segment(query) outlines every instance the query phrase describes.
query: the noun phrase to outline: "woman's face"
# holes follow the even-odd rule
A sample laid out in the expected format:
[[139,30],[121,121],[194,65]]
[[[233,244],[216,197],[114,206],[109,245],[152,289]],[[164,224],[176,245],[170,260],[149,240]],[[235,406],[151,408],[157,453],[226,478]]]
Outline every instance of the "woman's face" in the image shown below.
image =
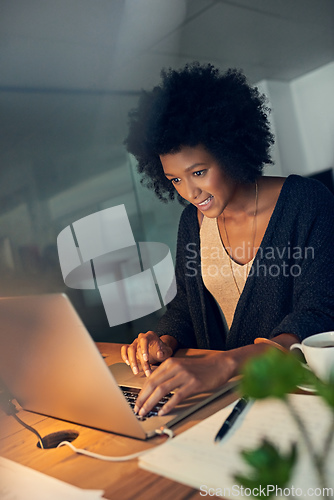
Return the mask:
[[228,203],[232,200],[236,187],[236,182],[227,177],[215,159],[201,144],[195,147],[184,146],[178,153],[162,155],[160,157],[165,175],[173,184],[180,196],[194,205],[209,218],[216,218],[221,215]]

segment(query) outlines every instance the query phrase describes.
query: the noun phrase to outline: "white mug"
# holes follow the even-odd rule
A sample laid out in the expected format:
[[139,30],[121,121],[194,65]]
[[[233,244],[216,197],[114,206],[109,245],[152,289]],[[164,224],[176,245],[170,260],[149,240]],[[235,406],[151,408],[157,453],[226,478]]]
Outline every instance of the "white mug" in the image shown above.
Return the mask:
[[303,340],[301,344],[296,343],[291,346],[290,350],[297,348],[302,351],[308,364],[311,369],[318,377],[324,381],[328,381],[331,373],[334,371],[334,331],[330,331],[313,335]]

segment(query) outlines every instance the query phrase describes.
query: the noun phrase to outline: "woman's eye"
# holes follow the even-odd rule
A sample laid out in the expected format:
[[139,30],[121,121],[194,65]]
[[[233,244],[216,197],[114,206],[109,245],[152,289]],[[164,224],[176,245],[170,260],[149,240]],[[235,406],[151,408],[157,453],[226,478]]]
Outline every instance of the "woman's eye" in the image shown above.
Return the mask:
[[181,179],[179,178],[175,178],[171,179],[171,181],[174,185],[175,184],[179,183]]
[[195,171],[194,174],[196,176],[202,176],[205,172],[207,170],[201,170],[199,171]]

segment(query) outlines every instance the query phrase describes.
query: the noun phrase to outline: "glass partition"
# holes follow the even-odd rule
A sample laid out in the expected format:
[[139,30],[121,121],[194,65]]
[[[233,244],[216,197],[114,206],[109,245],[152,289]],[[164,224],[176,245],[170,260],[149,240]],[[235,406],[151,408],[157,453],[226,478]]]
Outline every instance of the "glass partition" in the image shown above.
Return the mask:
[[1,133],[0,242],[1,296],[63,292],[69,296],[94,339],[101,341],[129,342],[140,332],[153,327],[161,311],[128,324],[109,328],[98,290],[77,290],[66,287],[61,274],[57,249],[57,235],[69,224],[95,212],[121,204],[125,205],[133,233],[136,241],[161,241],[169,245],[174,255],[177,226],[175,216],[179,217],[182,207],[177,203],[172,206],[161,204],[150,191],[140,185],[134,159],[129,156],[122,144],[127,130],[127,118],[129,110],[136,105],[137,93],[104,93],[65,91],[34,91],[18,92],[14,91],[0,92],[0,106],[8,118]]

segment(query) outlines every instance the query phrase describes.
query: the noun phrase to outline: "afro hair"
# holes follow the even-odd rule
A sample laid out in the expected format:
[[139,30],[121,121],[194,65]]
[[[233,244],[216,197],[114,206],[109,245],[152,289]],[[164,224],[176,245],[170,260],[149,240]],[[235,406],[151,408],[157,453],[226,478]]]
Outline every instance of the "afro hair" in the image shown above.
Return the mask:
[[161,72],[162,83],[151,91],[142,91],[137,108],[129,113],[129,133],[125,143],[128,151],[134,155],[138,163],[138,171],[142,176],[141,183],[154,190],[159,199],[163,201],[173,200],[176,193],[180,202],[182,198],[177,194],[173,185],[165,176],[159,156],[178,152],[184,146],[193,147],[202,144],[216,160],[226,174],[236,181],[241,183],[254,182],[262,173],[264,165],[271,163],[270,148],[274,141],[269,124],[268,115],[270,111],[266,104],[266,97],[260,94],[257,88],[249,85],[243,73],[234,68],[222,73],[211,64],[201,65],[195,62],[179,70],[168,69]]

